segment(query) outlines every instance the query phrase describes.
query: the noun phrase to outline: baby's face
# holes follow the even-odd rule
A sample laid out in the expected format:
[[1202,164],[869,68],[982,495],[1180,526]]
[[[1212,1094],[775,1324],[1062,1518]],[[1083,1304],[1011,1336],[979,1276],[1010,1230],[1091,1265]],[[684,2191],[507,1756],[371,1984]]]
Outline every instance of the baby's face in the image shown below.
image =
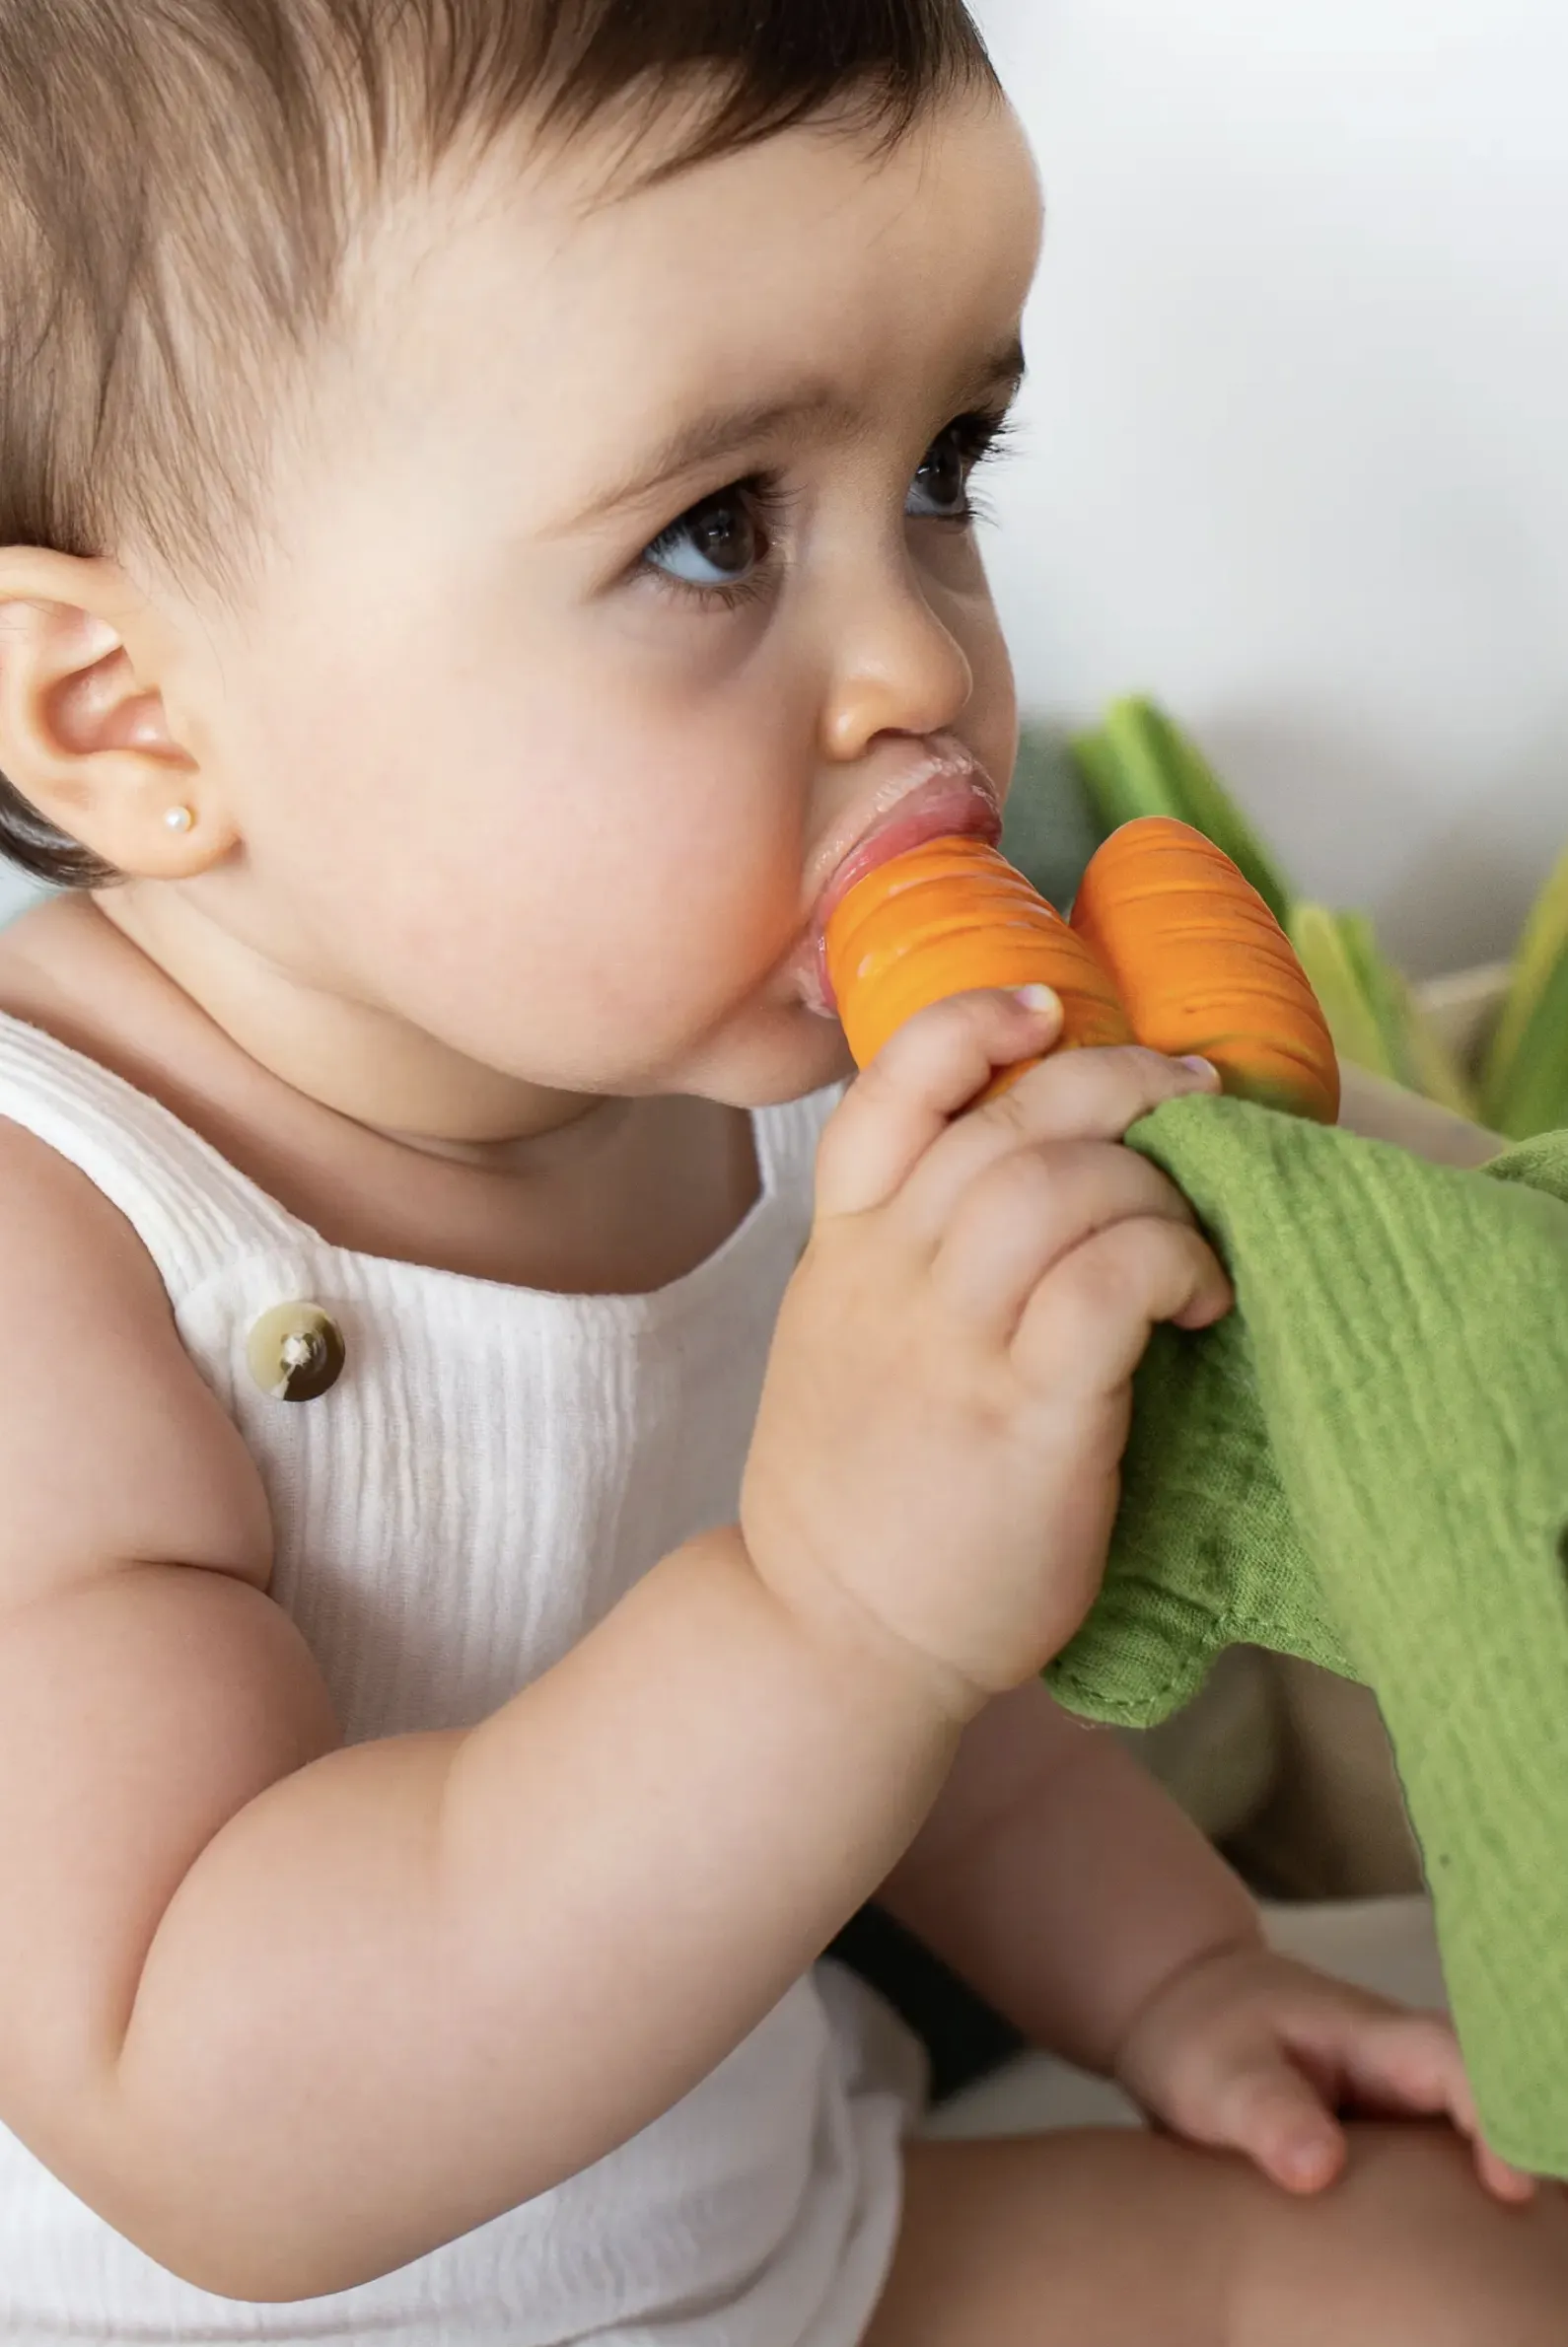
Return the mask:
[[804,130],[619,201],[593,203],[607,149],[533,169],[494,159],[475,185],[395,224],[375,254],[374,293],[324,371],[310,435],[283,465],[269,514],[270,552],[255,596],[213,643],[225,684],[213,742],[245,842],[246,919],[252,941],[499,1071],[566,1091],[685,1091],[746,1103],[801,1093],[840,1071],[838,1031],[815,1012],[804,936],[827,874],[877,811],[960,747],[1004,788],[1017,747],[1011,675],[965,507],[965,471],[1007,399],[1040,224],[1036,181],[1017,121],[994,100],[967,99],[934,116],[880,164],[860,139]]

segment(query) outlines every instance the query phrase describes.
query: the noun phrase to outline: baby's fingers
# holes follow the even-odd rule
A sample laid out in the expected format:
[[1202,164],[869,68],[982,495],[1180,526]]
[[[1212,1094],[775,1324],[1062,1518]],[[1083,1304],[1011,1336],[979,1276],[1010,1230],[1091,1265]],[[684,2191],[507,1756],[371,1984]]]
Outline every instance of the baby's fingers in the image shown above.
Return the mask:
[[1307,2027],[1295,2033],[1298,2050],[1311,2063],[1322,2062],[1339,2074],[1346,2098],[1360,2114],[1383,2117],[1417,2116],[1448,2120],[1471,2142],[1477,2175],[1484,2188],[1499,2200],[1520,2205],[1535,2196],[1535,2181],[1501,2159],[1487,2144],[1473,2092],[1451,2025],[1439,2015],[1396,2013],[1362,2020],[1347,2031],[1343,2012],[1326,2017],[1326,2027]]
[[1189,2089],[1168,2117],[1176,2131],[1199,2145],[1242,2154],[1284,2190],[1310,2194],[1325,2188],[1340,2173],[1346,2155],[1345,2137],[1336,2119],[1303,2074],[1271,2050],[1208,2081],[1201,2095]]
[[1384,2048],[1369,2047],[1362,2055],[1360,2079],[1352,2072],[1352,2090],[1363,2104],[1381,2110],[1398,2109],[1447,2117],[1471,2143],[1477,2176],[1483,2187],[1498,2200],[1520,2205],[1535,2197],[1535,2180],[1500,2158],[1486,2141],[1480,2115],[1458,2043],[1449,2025],[1436,2017],[1403,2017],[1390,2026]]
[[933,1264],[933,1279],[962,1317],[995,1343],[1010,1341],[1036,1287],[1058,1261],[1100,1232],[1140,1216],[1191,1227],[1191,1213],[1178,1193],[1151,1164],[1120,1146],[1086,1141],[1043,1149],[1017,1149],[992,1163],[964,1192],[939,1245]]
[[1009,1092],[952,1123],[912,1170],[897,1209],[905,1226],[930,1243],[941,1235],[962,1196],[994,1164],[1020,1150],[1076,1142],[1116,1143],[1148,1113],[1175,1098],[1216,1091],[1219,1079],[1204,1063],[1183,1064],[1136,1046],[1059,1051],[1032,1070]]
[[1493,2151],[1484,2134],[1483,2125],[1468,2077],[1461,2069],[1457,2085],[1448,2099],[1455,2125],[1470,2140],[1477,2176],[1484,2189],[1499,2201],[1520,2206],[1535,2198],[1538,2186],[1535,2178],[1512,2166]]
[[1035,1388],[1046,1392],[1068,1381],[1080,1397],[1108,1396],[1122,1388],[1138,1367],[1154,1325],[1168,1320],[1189,1330],[1209,1325],[1230,1311],[1233,1293],[1222,1267],[1196,1230],[1184,1223],[1147,1214],[1101,1230],[1055,1263],[1036,1287],[1021,1318],[1012,1353],[1020,1374]]
[[1491,2150],[1483,2135],[1477,2132],[1470,2137],[1477,2175],[1482,2186],[1492,2197],[1511,2205],[1526,2205],[1536,2196],[1537,2186],[1535,2179],[1512,2167]]
[[1005,992],[988,991],[956,997],[922,1012],[897,1032],[851,1087],[823,1133],[817,1166],[817,1207],[823,1216],[848,1216],[872,1211],[892,1196],[997,1068],[1049,1049],[1061,1030],[1061,1003],[1044,988],[1035,988],[1032,1002]]
[[1337,2177],[1344,2164],[1347,2146],[1341,2126],[1303,2078],[1283,2062],[1258,2075],[1251,2094],[1244,2102],[1234,2147],[1247,2154],[1264,2174],[1286,2191],[1308,2194],[1322,2190]]

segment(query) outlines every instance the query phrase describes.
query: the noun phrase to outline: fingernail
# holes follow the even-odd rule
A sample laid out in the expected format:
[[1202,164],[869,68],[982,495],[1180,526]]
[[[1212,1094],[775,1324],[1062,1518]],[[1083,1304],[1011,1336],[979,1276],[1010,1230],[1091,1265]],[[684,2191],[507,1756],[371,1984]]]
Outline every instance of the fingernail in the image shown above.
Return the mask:
[[1040,1014],[1054,1014],[1061,1009],[1060,999],[1053,989],[1041,983],[1034,983],[1016,990],[1016,999],[1028,1009]]
[[1200,1055],[1184,1055],[1178,1060],[1177,1064],[1200,1078],[1218,1085],[1220,1080],[1219,1071],[1213,1063]]
[[1332,2161],[1332,2148],[1320,2138],[1300,2138],[1285,2148],[1282,2164],[1287,2173],[1301,2182],[1306,2182],[1322,2173]]

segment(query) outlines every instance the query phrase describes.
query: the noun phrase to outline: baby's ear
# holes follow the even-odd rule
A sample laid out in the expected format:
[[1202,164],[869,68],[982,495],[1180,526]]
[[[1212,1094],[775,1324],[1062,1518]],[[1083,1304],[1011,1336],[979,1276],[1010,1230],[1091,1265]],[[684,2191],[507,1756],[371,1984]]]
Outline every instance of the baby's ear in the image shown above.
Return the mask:
[[232,845],[215,806],[207,808],[198,766],[170,731],[159,675],[159,632],[153,613],[114,565],[35,548],[0,548],[0,771],[44,819],[119,872],[132,877],[183,880],[207,868]]

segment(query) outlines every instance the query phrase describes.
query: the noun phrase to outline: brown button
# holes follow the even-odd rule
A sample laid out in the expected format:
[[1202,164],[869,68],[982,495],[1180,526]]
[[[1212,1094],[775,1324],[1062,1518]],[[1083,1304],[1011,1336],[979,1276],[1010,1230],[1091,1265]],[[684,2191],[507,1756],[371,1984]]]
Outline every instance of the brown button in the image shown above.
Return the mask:
[[326,1313],[313,1303],[301,1301],[279,1305],[262,1316],[250,1329],[247,1344],[248,1366],[256,1386],[274,1399],[301,1403],[318,1398],[334,1387],[345,1365],[346,1349],[340,1328]]

